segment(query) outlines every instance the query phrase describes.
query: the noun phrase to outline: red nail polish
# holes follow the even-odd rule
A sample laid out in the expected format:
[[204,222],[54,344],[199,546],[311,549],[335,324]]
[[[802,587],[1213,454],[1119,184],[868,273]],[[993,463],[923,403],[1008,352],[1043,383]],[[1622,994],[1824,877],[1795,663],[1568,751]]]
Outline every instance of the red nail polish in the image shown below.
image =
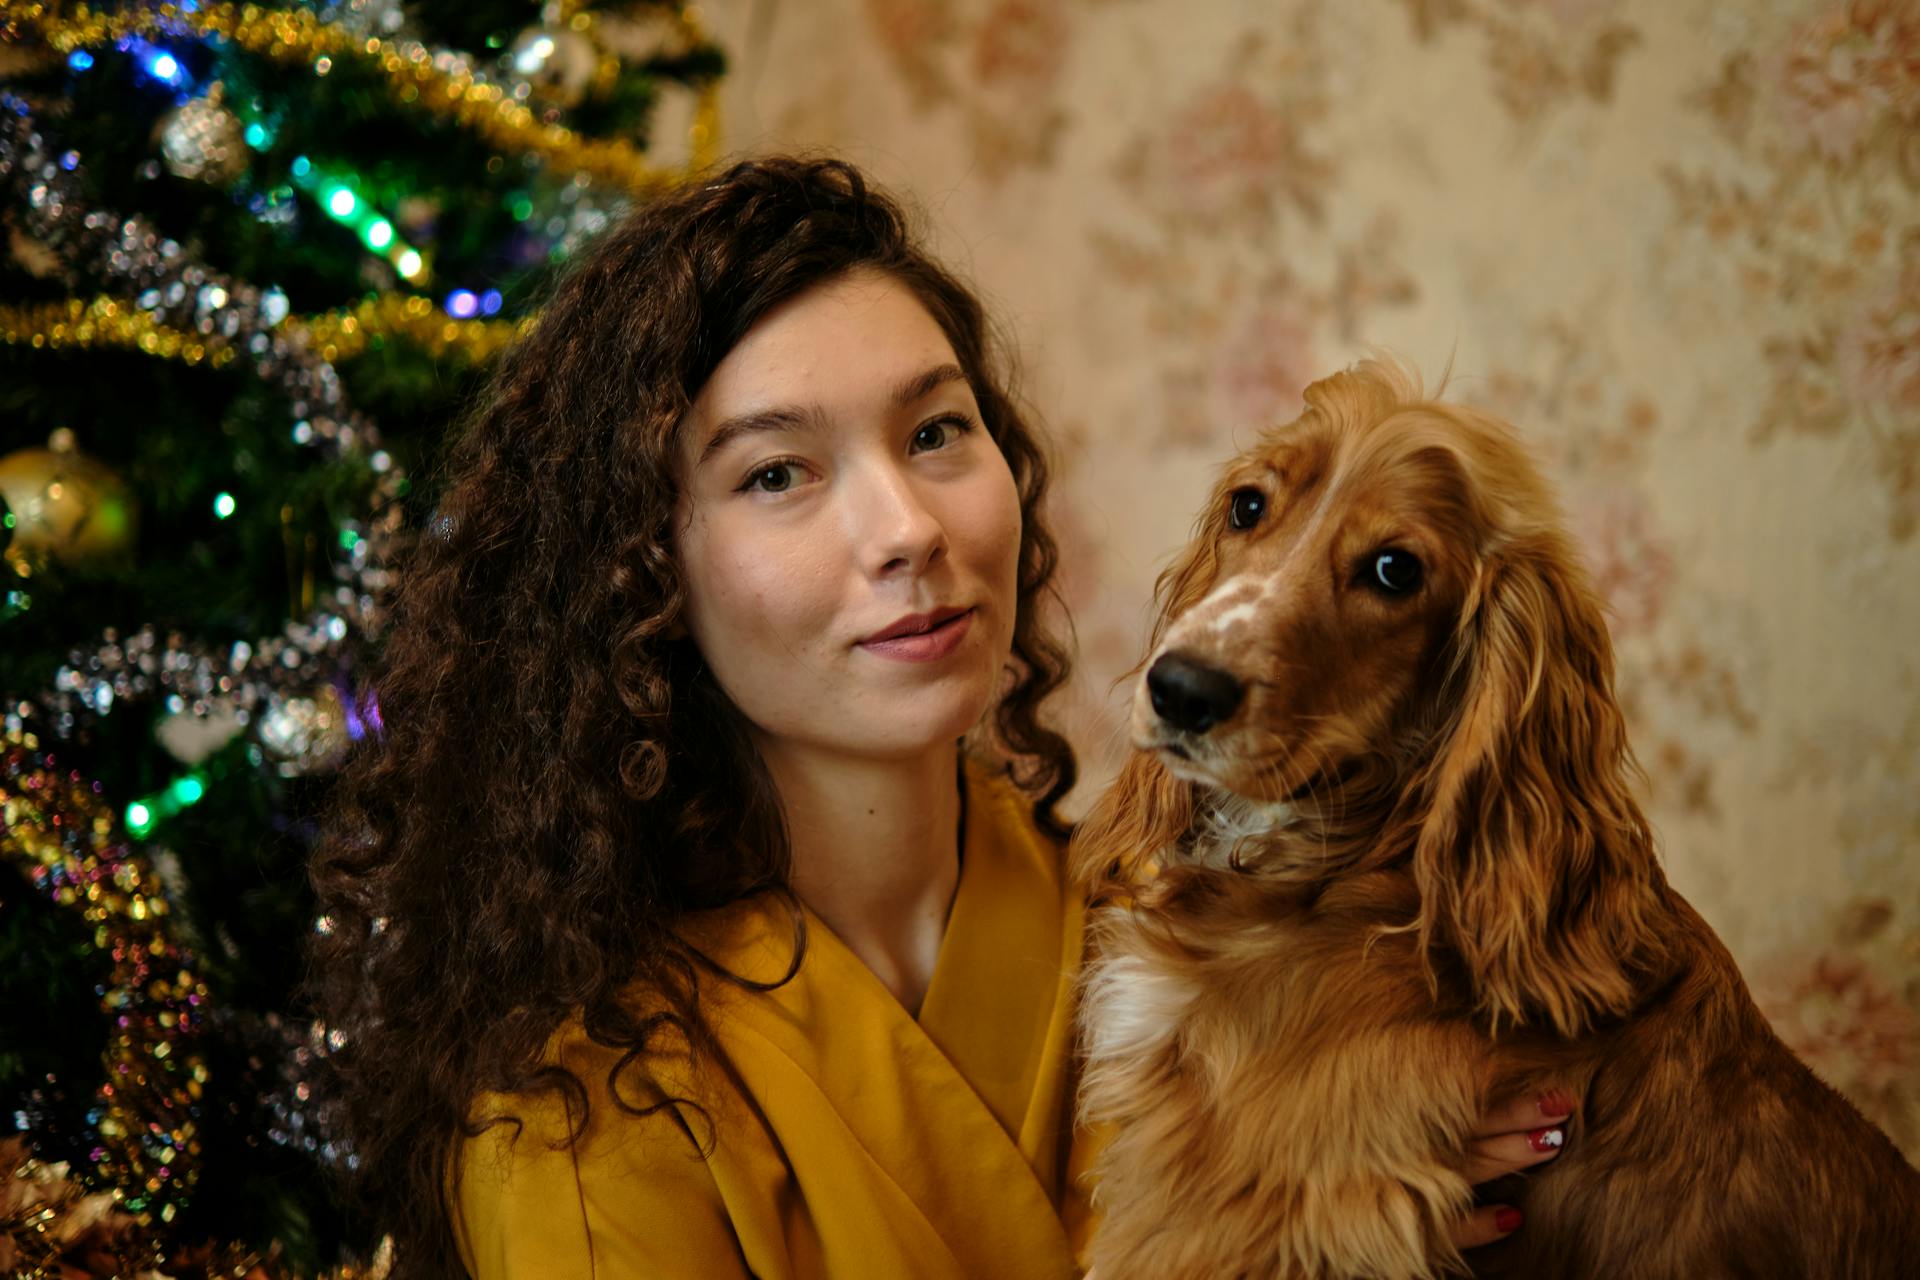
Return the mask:
[[1557,1151],[1565,1144],[1565,1131],[1558,1126],[1550,1126],[1529,1132],[1528,1139],[1533,1149],[1537,1152]]
[[1495,1219],[1496,1228],[1503,1233],[1510,1233],[1519,1227],[1523,1219],[1521,1211],[1516,1208],[1508,1207],[1503,1207],[1496,1212]]
[[1573,1100],[1566,1091],[1557,1089],[1540,1097],[1538,1103],[1542,1115],[1547,1118],[1560,1118],[1570,1115],[1574,1109]]

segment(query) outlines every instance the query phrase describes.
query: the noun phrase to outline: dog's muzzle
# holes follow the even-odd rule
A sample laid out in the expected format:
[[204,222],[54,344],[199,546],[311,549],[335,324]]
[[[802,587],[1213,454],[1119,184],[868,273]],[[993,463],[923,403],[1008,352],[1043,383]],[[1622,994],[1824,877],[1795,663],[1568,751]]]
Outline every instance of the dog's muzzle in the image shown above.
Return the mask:
[[1244,688],[1240,681],[1230,674],[1177,652],[1164,654],[1153,663],[1145,678],[1154,712],[1170,726],[1188,733],[1203,733],[1213,726],[1230,718],[1242,700]]

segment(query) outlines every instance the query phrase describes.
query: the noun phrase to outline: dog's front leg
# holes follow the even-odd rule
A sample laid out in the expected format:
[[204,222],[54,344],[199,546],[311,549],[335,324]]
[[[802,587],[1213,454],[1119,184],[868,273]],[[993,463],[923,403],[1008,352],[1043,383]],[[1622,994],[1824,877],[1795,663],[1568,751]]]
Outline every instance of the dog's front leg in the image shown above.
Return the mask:
[[1101,1160],[1098,1185],[1103,1219],[1090,1260],[1104,1280],[1241,1275],[1299,1280],[1427,1280],[1468,1270],[1451,1238],[1471,1207],[1472,1191],[1461,1169],[1483,1095],[1483,1059],[1475,1038],[1463,1029],[1403,1022],[1365,1028],[1349,1026],[1311,1046],[1283,1037],[1253,1050],[1223,1038],[1208,1048],[1204,1035],[1190,1041],[1176,1077],[1165,1080],[1164,1107],[1120,1127]]

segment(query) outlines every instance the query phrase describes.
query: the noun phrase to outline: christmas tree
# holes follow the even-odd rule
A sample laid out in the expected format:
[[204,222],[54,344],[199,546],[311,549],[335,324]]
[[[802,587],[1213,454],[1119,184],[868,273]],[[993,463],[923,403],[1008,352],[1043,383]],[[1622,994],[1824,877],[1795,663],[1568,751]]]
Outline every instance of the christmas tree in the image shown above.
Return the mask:
[[329,1126],[324,1074],[332,1033],[300,1006],[304,940],[316,928],[304,862],[331,775],[355,739],[382,731],[371,671],[396,563],[413,531],[433,528],[432,466],[489,356],[536,316],[542,288],[580,243],[634,201],[686,179],[711,160],[720,59],[691,6],[389,0],[241,5],[190,0],[97,7],[0,0],[0,710],[0,1273],[362,1275],[383,1265],[373,1230],[340,1205],[337,1179],[354,1161]]

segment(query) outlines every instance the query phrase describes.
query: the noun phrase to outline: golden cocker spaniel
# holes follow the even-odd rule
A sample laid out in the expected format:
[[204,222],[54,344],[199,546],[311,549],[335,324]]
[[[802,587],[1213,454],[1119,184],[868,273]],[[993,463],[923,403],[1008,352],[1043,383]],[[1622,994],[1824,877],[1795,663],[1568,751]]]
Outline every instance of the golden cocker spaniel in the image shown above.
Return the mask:
[[[1720,940],[1667,882],[1630,781],[1638,774],[1614,694],[1610,636],[1548,486],[1512,429],[1482,412],[1428,398],[1398,365],[1372,360],[1310,386],[1305,411],[1230,463],[1188,549],[1159,582],[1159,620],[1131,712],[1135,753],[1074,839],[1074,875],[1097,901],[1081,995],[1082,1119],[1112,1133],[1095,1169],[1101,1221],[1091,1252],[1097,1280],[1498,1276],[1652,1280],[1813,1277],[1849,1280],[1920,1276],[1920,1176],[1881,1132],[1795,1058],[1766,1025]],[[1526,1213],[1521,1231],[1463,1257],[1448,1233],[1474,1199],[1462,1170],[1470,1126],[1491,1107],[1559,1084],[1580,1098],[1562,1156],[1497,1191]]]

